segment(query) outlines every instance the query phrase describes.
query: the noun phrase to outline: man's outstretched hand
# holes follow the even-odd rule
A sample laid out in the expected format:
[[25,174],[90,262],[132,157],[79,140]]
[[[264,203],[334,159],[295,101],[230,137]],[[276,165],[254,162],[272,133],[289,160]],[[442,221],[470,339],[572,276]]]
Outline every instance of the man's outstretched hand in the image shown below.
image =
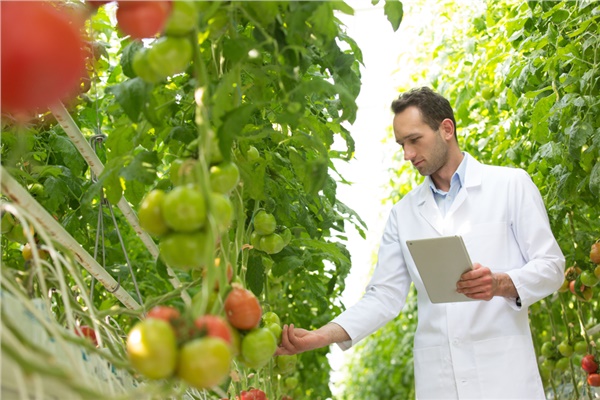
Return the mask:
[[350,340],[350,338],[344,329],[340,326],[334,323],[330,323],[314,331],[310,331],[301,328],[297,328],[292,324],[283,326],[281,343],[276,352],[276,355],[292,355],[312,350],[330,345],[334,343]]

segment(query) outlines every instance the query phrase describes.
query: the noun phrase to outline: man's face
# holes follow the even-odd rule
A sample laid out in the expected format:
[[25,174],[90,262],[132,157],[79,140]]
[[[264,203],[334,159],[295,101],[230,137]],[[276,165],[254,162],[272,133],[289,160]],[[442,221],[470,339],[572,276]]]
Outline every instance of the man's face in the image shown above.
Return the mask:
[[421,175],[427,176],[433,174],[441,168],[448,161],[448,146],[446,142],[442,137],[439,129],[435,131],[423,121],[419,109],[415,107],[409,107],[402,112],[395,115],[393,122],[393,127],[396,140],[399,145],[403,148],[404,154],[404,159],[411,162]]

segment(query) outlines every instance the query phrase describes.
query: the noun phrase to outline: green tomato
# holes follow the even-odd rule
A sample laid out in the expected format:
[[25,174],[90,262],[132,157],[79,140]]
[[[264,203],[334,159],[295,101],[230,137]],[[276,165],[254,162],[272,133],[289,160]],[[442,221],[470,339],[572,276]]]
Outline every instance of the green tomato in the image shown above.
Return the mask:
[[162,319],[148,318],[135,324],[128,334],[126,347],[129,360],[135,369],[145,376],[151,379],[161,379],[170,377],[175,371],[177,360],[177,342],[175,332],[170,323]]
[[588,349],[588,345],[586,341],[582,340],[583,341],[579,341],[574,344],[574,351],[576,354],[583,355],[587,354]]
[[165,192],[156,188],[147,194],[142,201],[138,213],[140,225],[145,231],[154,236],[161,236],[167,233],[170,229],[164,220],[162,209],[165,196]]
[[247,160],[253,162],[258,160],[260,158],[260,154],[257,148],[253,146],[250,146],[246,153]]
[[186,343],[181,347],[180,352],[177,370],[177,375],[191,386],[200,390],[207,389],[220,384],[224,381],[229,374],[232,360],[232,353],[229,344],[224,340],[217,337],[205,336],[205,337],[194,339]]
[[260,235],[269,235],[275,232],[277,224],[275,217],[271,214],[261,209],[254,217],[254,221],[253,222],[255,231]]
[[252,330],[243,337],[241,345],[241,354],[244,361],[244,364],[250,368],[259,369],[265,366],[273,356],[277,348],[277,340],[271,331],[266,328],[257,328]]
[[170,192],[165,195],[162,205],[162,214],[167,225],[174,230],[180,232],[190,232],[195,231],[203,227],[206,222],[206,206],[204,197],[200,191],[190,184],[185,186],[177,186]]
[[555,369],[558,371],[563,372],[567,371],[570,365],[570,359],[567,357],[563,357],[558,360],[555,365]]
[[284,240],[281,237],[281,236],[273,232],[272,234],[261,237],[260,242],[260,249],[268,254],[275,254],[280,252],[285,246]]
[[274,324],[281,325],[280,319],[278,315],[272,311],[268,311],[268,312],[263,313],[262,318],[263,324],[266,326],[270,324]]
[[297,387],[298,383],[298,378],[294,376],[290,376],[292,377],[287,377],[284,382],[286,389],[291,390]]
[[164,34],[171,36],[182,36],[192,32],[198,21],[198,13],[196,7],[192,1],[182,0],[176,0],[172,2],[172,9],[164,30]]
[[265,325],[265,327],[271,331],[275,337],[278,345],[281,343],[282,329],[281,325],[280,325],[276,323],[270,323]]
[[259,234],[255,231],[254,230],[251,234],[250,239],[250,243],[255,249],[259,250],[263,251],[262,250],[260,247],[260,243],[261,235]]
[[157,83],[161,81],[164,77],[159,74],[153,70],[148,61],[149,48],[143,47],[138,50],[133,56],[132,67],[135,74],[143,80],[150,83]]
[[541,354],[546,357],[553,357],[556,353],[556,351],[554,345],[550,342],[544,342],[544,343],[541,348]]
[[276,364],[282,374],[288,374],[292,373],[296,369],[297,359],[297,355],[280,355],[276,357]]
[[239,182],[240,176],[239,170],[236,164],[231,162],[224,162],[211,167],[209,176],[211,189],[215,192],[226,194],[233,190]]
[[210,208],[211,206],[210,212],[216,222],[219,232],[224,232],[228,229],[231,224],[233,217],[233,205],[230,200],[227,196],[220,193],[211,192],[210,195]]
[[209,243],[208,235],[202,231],[191,233],[181,233],[177,232],[171,233],[161,239],[159,244],[160,256],[163,261],[169,266],[186,271],[195,268],[199,268],[203,266],[204,262],[209,256],[214,244]]
[[588,287],[593,287],[597,285],[600,281],[600,280],[592,271],[588,270],[584,270],[581,274],[580,277],[581,283]]
[[148,62],[151,68],[160,76],[164,78],[180,73],[184,72],[192,60],[193,50],[191,43],[187,38],[183,38],[164,36],[156,41],[148,51]]
[[573,346],[566,340],[564,340],[557,346],[558,350],[563,357],[569,357],[573,354],[574,350]]

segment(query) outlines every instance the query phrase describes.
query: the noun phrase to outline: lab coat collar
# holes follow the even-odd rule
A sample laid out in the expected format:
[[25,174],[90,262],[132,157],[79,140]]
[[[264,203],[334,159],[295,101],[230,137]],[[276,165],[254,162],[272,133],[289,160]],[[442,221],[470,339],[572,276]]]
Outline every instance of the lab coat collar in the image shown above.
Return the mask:
[[[425,220],[437,231],[443,235],[444,218],[438,208],[429,185],[432,183],[430,176],[427,176],[422,184],[415,189],[417,192],[417,203],[419,211]],[[464,154],[467,160],[465,176],[463,178],[463,185],[446,216],[448,217],[464,202],[467,197],[467,189],[481,185],[483,164],[480,163],[469,154],[465,152]]]

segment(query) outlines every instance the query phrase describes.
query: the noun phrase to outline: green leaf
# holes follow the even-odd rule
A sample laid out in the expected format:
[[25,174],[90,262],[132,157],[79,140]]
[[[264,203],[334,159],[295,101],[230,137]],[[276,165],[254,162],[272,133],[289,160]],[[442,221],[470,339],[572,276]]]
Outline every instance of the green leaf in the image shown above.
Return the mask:
[[254,256],[249,258],[248,263],[248,268],[246,274],[246,283],[248,287],[255,295],[259,296],[262,292],[264,285],[265,275],[265,271],[260,256]]
[[392,26],[394,32],[397,31],[400,25],[403,18],[403,4],[398,0],[385,0],[384,12]]
[[141,151],[135,155],[131,163],[122,169],[121,174],[122,177],[129,181],[138,181],[144,184],[149,185],[153,184],[156,177],[156,167],[160,162],[155,152]]
[[68,188],[64,181],[58,177],[50,176],[44,182],[44,186],[45,192],[49,197],[44,201],[44,205],[52,212],[59,209],[60,206],[65,203],[65,200],[70,197],[69,195]]
[[228,112],[223,117],[223,123],[218,131],[219,148],[223,157],[226,161],[230,160],[233,141],[242,132],[244,127],[249,123],[252,115],[255,111],[257,107],[252,104],[245,104]]
[[534,107],[531,115],[532,127],[532,137],[539,143],[544,143],[548,141],[547,132],[548,134],[548,119],[551,108],[555,101],[555,95],[549,95],[538,100]]
[[138,122],[140,114],[143,110],[145,105],[146,99],[152,85],[139,78],[133,78],[113,86],[106,88],[107,93],[111,93],[115,96],[116,100],[130,119],[134,122]]

